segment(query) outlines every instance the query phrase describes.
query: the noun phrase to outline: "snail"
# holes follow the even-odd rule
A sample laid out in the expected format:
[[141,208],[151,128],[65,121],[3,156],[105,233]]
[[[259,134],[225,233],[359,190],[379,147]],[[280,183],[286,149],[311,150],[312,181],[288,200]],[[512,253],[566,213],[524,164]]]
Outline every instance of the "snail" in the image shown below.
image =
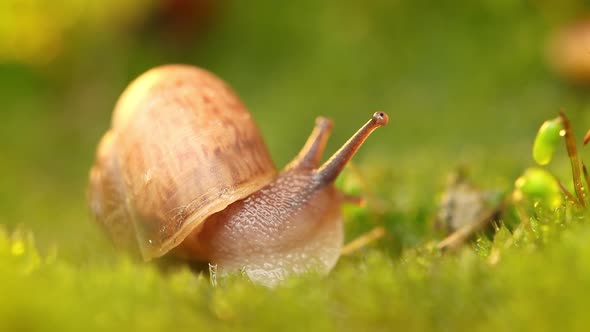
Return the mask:
[[376,113],[330,158],[318,168],[332,125],[331,119],[318,117],[313,131],[299,154],[279,173],[274,166],[260,133],[250,114],[236,95],[222,80],[206,70],[187,65],[166,65],[151,69],[133,81],[122,94],[114,109],[111,127],[101,139],[89,177],[88,196],[91,213],[106,232],[116,247],[140,254],[146,260],[166,255],[215,264],[219,275],[242,271],[254,282],[271,286],[290,275],[313,271],[326,275],[338,260],[343,240],[341,204],[355,200],[335,189],[334,180],[373,130],[388,123],[388,116],[382,112]]

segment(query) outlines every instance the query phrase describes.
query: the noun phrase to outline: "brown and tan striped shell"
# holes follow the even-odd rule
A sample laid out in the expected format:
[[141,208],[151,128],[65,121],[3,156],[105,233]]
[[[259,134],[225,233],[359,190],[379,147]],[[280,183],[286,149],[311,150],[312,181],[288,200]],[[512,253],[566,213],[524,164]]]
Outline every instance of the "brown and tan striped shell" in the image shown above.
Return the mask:
[[139,251],[145,259],[162,256],[182,242],[192,232],[197,231],[207,217],[256,191],[271,181],[276,175],[276,170],[257,127],[248,111],[231,89],[221,80],[205,70],[185,65],[169,65],[151,69],[132,82],[119,99],[114,111],[112,125],[99,144],[95,163],[90,172],[89,197],[92,213],[118,247]]

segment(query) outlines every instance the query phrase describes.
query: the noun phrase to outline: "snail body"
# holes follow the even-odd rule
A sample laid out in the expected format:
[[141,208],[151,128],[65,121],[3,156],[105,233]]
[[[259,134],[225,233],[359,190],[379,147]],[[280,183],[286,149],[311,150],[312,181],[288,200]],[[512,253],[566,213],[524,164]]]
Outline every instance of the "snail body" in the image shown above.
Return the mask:
[[318,168],[332,125],[330,120],[320,117],[309,139],[297,157],[280,174],[275,168],[257,127],[243,104],[223,81],[205,70],[185,65],[169,65],[151,69],[132,82],[119,99],[114,111],[112,125],[99,144],[95,162],[90,172],[88,193],[91,212],[117,247],[137,252],[146,260],[167,255],[216,264],[220,274],[243,271],[255,282],[272,285],[290,275],[311,271],[328,273],[338,259],[343,240],[342,220],[340,206],[349,199],[333,186],[334,180],[371,132],[389,121],[385,113],[377,113],[331,158]]

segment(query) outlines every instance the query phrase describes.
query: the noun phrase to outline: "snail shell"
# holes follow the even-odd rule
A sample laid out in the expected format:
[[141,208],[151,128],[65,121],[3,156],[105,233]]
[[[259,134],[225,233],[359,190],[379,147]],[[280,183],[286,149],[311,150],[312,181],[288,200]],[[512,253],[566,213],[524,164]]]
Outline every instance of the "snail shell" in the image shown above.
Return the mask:
[[140,252],[145,259],[162,256],[175,247],[191,232],[197,232],[205,219],[236,201],[246,197],[269,183],[277,173],[257,127],[243,104],[223,81],[205,70],[186,65],[168,65],[155,68],[138,77],[124,92],[115,107],[111,129],[105,134],[99,145],[95,163],[90,172],[89,197],[92,214],[104,227],[117,246]]

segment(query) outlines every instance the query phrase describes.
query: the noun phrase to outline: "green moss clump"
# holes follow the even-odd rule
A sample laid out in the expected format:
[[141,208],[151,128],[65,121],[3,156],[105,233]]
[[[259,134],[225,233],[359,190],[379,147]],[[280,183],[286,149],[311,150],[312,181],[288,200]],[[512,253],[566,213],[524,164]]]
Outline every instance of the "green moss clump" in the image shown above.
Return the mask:
[[394,259],[375,249],[366,250],[355,257],[345,257],[328,277],[293,278],[274,290],[254,285],[239,277],[219,280],[218,288],[212,287],[207,278],[185,268],[164,272],[152,265],[134,262],[123,256],[108,264],[74,264],[56,255],[40,255],[35,247],[31,233],[0,233],[0,272],[3,278],[0,288],[3,300],[0,304],[0,325],[7,330],[75,331],[81,329],[88,331],[109,329],[124,330],[163,330],[206,329],[234,331],[318,330],[322,331],[399,330],[468,330],[472,331],[531,330],[553,328],[580,329],[590,324],[590,318],[583,312],[590,302],[585,290],[590,286],[590,261],[586,259],[590,254],[590,227],[588,216],[572,211],[564,211],[555,223],[540,222],[543,231],[527,231],[516,240],[506,228],[500,228],[492,241],[483,238],[453,255],[443,255],[427,244],[406,250],[400,258]]

